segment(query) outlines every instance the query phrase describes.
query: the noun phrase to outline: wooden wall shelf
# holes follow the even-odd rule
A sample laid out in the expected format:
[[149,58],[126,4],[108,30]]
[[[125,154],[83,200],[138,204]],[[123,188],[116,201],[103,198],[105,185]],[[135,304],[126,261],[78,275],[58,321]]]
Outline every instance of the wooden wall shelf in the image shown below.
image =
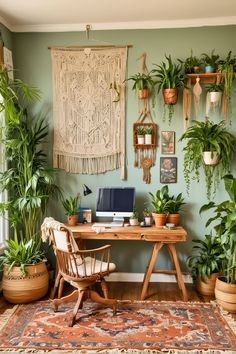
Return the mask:
[[[145,123],[139,122],[141,123],[134,123],[133,126],[133,145],[135,149],[155,149],[157,144],[157,126],[156,124],[151,122],[149,123]],[[150,126],[148,127],[152,127],[152,144],[138,144],[137,141],[137,130],[136,132],[137,127],[141,127],[140,126],[145,127],[143,128]]]
[[221,80],[223,76],[223,74],[221,73],[196,73],[192,74],[187,74],[188,82],[189,86],[191,84],[195,84],[196,82],[196,78],[200,78],[200,83],[204,84],[219,83]]

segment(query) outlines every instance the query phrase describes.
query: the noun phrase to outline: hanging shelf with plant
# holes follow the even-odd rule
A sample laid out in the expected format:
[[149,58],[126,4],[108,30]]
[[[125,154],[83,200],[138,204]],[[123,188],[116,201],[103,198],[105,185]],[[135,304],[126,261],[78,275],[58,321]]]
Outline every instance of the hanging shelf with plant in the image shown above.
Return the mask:
[[189,193],[191,177],[199,182],[201,169],[203,169],[205,176],[207,194],[207,198],[210,200],[211,196],[215,194],[218,185],[221,178],[227,173],[229,173],[233,156],[235,150],[236,142],[235,137],[226,129],[225,122],[221,121],[218,125],[208,120],[204,121],[206,122],[193,121],[193,125],[188,128],[185,133],[181,136],[180,141],[186,141],[187,143],[183,149],[184,155],[184,177],[186,182],[188,194]]

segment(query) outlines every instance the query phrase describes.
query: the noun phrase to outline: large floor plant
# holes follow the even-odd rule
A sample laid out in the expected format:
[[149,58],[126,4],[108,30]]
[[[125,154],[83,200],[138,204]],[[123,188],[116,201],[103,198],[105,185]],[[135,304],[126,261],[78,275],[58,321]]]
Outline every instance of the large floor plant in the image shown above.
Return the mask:
[[[233,155],[236,141],[234,136],[226,129],[225,123],[223,120],[218,124],[207,120],[205,121],[193,121],[192,126],[187,129],[185,133],[181,136],[180,141],[187,141],[187,145],[183,148],[184,154],[184,176],[187,186],[187,190],[189,192],[191,176],[199,182],[201,169],[203,169],[205,176],[207,195],[208,200],[210,200],[212,194],[214,194],[221,178],[226,174],[230,172]],[[209,152],[212,157],[215,152],[218,156],[218,163],[215,165],[206,165],[203,161],[203,152]]]
[[39,98],[39,94],[38,90],[18,80],[10,81],[7,70],[0,68],[0,94],[2,98],[0,109],[3,111],[5,119],[5,126],[2,132],[2,142],[5,147],[5,156],[7,161],[8,167],[6,171],[0,174],[0,191],[8,191],[8,200],[0,204],[0,211],[4,216],[8,217],[14,232],[14,236],[12,240],[8,241],[7,248],[1,262],[10,266],[9,270],[14,266],[20,266],[24,277],[27,273],[25,266],[27,264],[33,264],[45,258],[44,252],[41,249],[40,226],[45,213],[49,198],[56,196],[59,191],[54,182],[55,178],[55,170],[51,169],[47,167],[46,156],[42,149],[42,143],[44,143],[48,133],[47,126],[42,115],[35,117],[31,116],[28,108],[32,101]]

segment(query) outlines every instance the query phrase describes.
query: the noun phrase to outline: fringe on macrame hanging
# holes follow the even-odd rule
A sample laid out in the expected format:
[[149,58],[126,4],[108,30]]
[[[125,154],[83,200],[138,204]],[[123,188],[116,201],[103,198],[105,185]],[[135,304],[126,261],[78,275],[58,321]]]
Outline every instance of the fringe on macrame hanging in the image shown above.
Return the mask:
[[183,93],[183,120],[184,132],[189,126],[190,121],[191,107],[191,92],[190,88],[184,88]]
[[156,160],[156,149],[154,148],[152,149],[136,149],[135,152],[134,167],[141,168],[142,168],[142,164],[141,163],[144,158],[150,158],[153,162],[152,166],[153,166]]
[[93,158],[83,158],[72,156],[61,155],[55,153],[53,159],[53,167],[63,169],[67,172],[87,174],[96,174],[103,173],[109,170],[112,170],[120,168],[124,169],[122,158],[122,153],[117,153],[112,155],[104,156]]

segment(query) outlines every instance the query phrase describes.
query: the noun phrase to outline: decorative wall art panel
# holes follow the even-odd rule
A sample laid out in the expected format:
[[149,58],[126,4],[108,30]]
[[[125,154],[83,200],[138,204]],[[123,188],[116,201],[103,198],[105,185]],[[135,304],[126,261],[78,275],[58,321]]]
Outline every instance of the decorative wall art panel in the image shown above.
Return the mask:
[[96,174],[120,168],[122,169],[121,177],[125,179],[125,88],[124,83],[126,70],[127,52],[127,47],[81,48],[73,49],[52,49],[53,85],[54,96],[53,100],[54,120],[54,144],[53,151],[54,167],[61,168],[68,172],[88,174]]

